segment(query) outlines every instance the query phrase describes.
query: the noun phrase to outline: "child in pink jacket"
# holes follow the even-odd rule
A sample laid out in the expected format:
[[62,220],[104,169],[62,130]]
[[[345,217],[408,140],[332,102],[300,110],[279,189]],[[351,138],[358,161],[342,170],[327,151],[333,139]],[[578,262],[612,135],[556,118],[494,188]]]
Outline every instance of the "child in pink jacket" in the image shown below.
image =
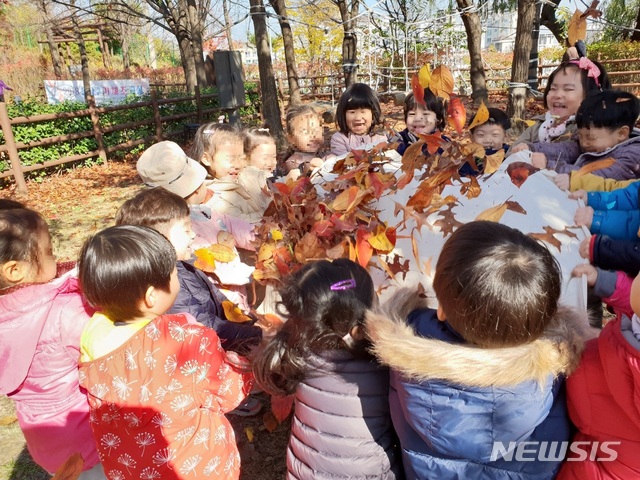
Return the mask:
[[34,461],[52,474],[74,453],[82,454],[85,470],[80,479],[105,479],[89,423],[89,406],[86,395],[80,390],[78,372],[79,349],[81,332],[92,313],[81,296],[76,278],[67,275],[58,278],[59,267],[52,252],[50,235],[46,222],[34,211],[14,205],[0,205],[0,357],[3,363],[0,372],[0,393],[14,399],[19,423],[25,437],[28,449]]

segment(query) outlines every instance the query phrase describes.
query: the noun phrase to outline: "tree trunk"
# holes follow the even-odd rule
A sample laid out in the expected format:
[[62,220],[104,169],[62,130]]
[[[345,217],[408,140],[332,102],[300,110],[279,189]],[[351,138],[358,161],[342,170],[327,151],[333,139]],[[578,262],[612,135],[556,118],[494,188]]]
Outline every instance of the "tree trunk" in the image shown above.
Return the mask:
[[543,3],[540,20],[540,24],[550,30],[558,42],[560,46],[567,46],[567,39],[563,33],[563,25],[556,17],[556,10],[559,6],[560,0],[547,0],[555,4],[550,6],[547,2]]
[[635,24],[635,29],[632,34],[630,38],[630,40],[635,42],[640,41],[640,8],[638,11]]
[[[532,46],[532,37],[531,33],[535,22],[536,7],[535,0],[518,0],[518,11],[516,33],[511,76],[511,82],[515,84],[521,84],[526,85],[528,76],[529,66],[529,58]],[[512,87],[509,94],[507,110],[507,115],[512,118],[523,118],[525,107],[527,89],[524,85],[523,87]]]
[[287,13],[285,0],[270,0],[270,3],[279,18],[278,18],[282,34],[287,72],[287,76],[289,89],[289,105],[298,105],[302,103],[301,94],[298,79],[294,46],[294,41],[291,27],[287,18]]
[[228,45],[229,51],[234,51],[233,43],[232,38],[232,28],[231,21],[228,4],[227,0],[223,0],[222,4],[223,6],[223,10],[225,25],[225,29]]
[[262,105],[261,107],[262,115],[277,143],[280,148],[284,147],[285,143],[284,133],[282,127],[282,122],[271,58],[271,54],[268,41],[266,21],[266,12],[262,0],[250,0],[250,11],[254,27],[257,51]]
[[187,0],[187,10],[188,14],[189,30],[191,41],[191,46],[196,74],[197,82],[198,86],[202,89],[207,85],[206,73],[204,65],[203,46],[203,40],[202,36],[203,30],[203,24],[200,18],[198,6],[195,0]]
[[198,84],[198,80],[196,72],[195,61],[191,42],[184,30],[177,33],[178,44],[182,66],[184,71],[187,91],[194,94],[196,85]]
[[472,0],[456,0],[458,9],[462,19],[467,36],[467,44],[470,57],[470,81],[472,89],[472,98],[477,105],[482,100],[487,101],[488,97],[484,67],[482,63],[481,48],[481,41],[482,31],[480,17],[476,10]]
[[90,80],[90,75],[88,59],[84,39],[75,14],[72,14],[71,18],[73,23],[73,28],[80,55],[82,74],[83,85],[85,97],[85,101],[87,101],[91,95]]
[[334,0],[339,9],[343,25],[344,33],[342,45],[342,52],[343,70],[345,78],[345,87],[349,87],[352,84],[357,82],[357,37],[355,31],[355,20],[352,19],[357,15],[359,7],[359,0],[352,0],[350,5],[347,4],[347,0]]
[[123,66],[125,70],[128,70],[131,66],[129,46],[129,35],[126,30],[128,26],[121,24],[119,28],[120,32],[121,47],[123,60]]
[[46,17],[44,24],[47,41],[50,51],[52,60],[52,64],[54,71],[55,76],[58,78],[62,78],[62,62],[59,53],[57,44],[54,42],[53,33],[51,29],[50,21]]

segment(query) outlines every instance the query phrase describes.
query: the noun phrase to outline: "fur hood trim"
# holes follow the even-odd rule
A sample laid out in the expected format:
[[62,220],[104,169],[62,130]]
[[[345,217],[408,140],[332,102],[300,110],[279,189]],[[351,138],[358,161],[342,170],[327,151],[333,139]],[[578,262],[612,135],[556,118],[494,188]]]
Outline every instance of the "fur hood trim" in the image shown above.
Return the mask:
[[508,387],[532,380],[544,385],[550,375],[571,374],[578,365],[585,341],[597,335],[596,331],[588,325],[587,312],[561,306],[551,324],[543,336],[532,342],[514,347],[486,349],[471,345],[458,345],[418,336],[405,320],[410,312],[417,308],[426,308],[426,301],[420,298],[414,289],[401,289],[394,301],[394,311],[392,315],[370,312],[367,317],[366,327],[373,344],[372,351],[382,364],[389,366],[411,380],[422,381],[437,379],[472,387]]

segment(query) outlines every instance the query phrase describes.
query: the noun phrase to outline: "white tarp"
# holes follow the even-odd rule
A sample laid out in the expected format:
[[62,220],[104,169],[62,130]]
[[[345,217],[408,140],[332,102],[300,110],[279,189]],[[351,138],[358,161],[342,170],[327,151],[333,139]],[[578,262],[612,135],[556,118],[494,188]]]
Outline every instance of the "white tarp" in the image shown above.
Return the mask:
[[[96,105],[119,104],[123,102],[127,95],[134,94],[139,96],[144,95],[149,93],[149,79],[128,79],[124,80],[94,80],[90,81],[91,92],[96,101]],[[84,89],[82,81],[76,80],[71,81],[63,80],[44,80],[44,86],[48,103],[51,104],[57,104],[67,101],[85,102]]]

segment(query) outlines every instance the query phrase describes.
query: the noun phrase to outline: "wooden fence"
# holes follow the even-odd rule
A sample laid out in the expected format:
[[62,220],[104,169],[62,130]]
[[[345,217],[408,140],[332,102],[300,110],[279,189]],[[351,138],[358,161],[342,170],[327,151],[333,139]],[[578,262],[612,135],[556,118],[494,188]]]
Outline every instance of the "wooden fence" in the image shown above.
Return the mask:
[[[206,116],[213,113],[231,110],[218,107],[212,108],[203,108],[203,101],[209,99],[218,99],[218,93],[201,95],[197,88],[194,95],[175,98],[159,99],[153,90],[149,101],[117,106],[97,107],[92,96],[88,100],[88,108],[78,111],[9,118],[5,102],[0,102],[0,124],[5,141],[4,145],[0,145],[0,154],[7,152],[12,168],[0,173],[0,179],[13,175],[19,193],[26,194],[27,190],[24,173],[55,166],[66,163],[97,157],[105,161],[110,153],[121,150],[127,150],[139,145],[171,138],[184,133],[184,129],[163,132],[163,122],[175,121],[190,118],[200,124]],[[71,120],[83,117],[90,117],[93,130],[45,138],[34,142],[24,143],[16,142],[12,130],[12,126],[30,124],[47,121],[63,119]],[[58,143],[86,138],[94,137],[97,146],[95,150],[82,154],[67,156],[35,165],[23,166],[20,161],[19,151],[28,148],[48,146]],[[105,127],[101,125],[100,116],[112,112],[136,109],[152,106],[153,118]],[[155,133],[149,136],[106,147],[103,140],[104,134],[135,128],[147,125],[155,125]],[[185,102],[195,103],[195,110],[166,116],[161,115],[160,106]]]

